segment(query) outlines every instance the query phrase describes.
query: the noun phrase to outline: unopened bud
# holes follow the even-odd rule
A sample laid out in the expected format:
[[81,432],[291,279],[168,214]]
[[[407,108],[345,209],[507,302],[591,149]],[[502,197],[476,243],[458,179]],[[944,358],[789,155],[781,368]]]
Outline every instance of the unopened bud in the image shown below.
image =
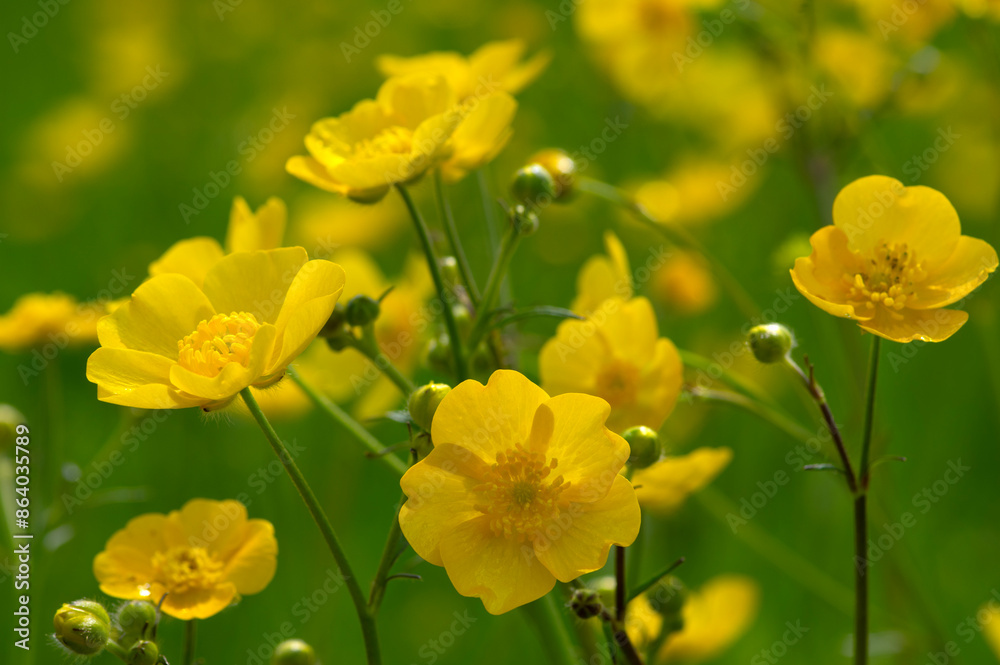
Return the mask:
[[303,641],[298,639],[292,639],[280,643],[275,649],[271,659],[271,665],[317,665],[318,662],[314,650],[310,645]]
[[146,639],[152,633],[157,621],[157,611],[154,604],[145,600],[133,600],[124,604],[118,611],[116,618],[115,640],[125,645],[129,645],[137,641]]
[[569,605],[572,611],[581,619],[589,619],[594,617],[600,615],[604,607],[601,598],[601,594],[596,590],[587,588],[585,589],[575,589],[571,597]]
[[529,163],[542,166],[549,174],[555,182],[555,200],[561,202],[568,200],[574,193],[577,168],[575,162],[568,153],[560,149],[545,149],[535,154],[529,159]]
[[350,299],[346,306],[346,320],[349,325],[358,327],[362,327],[374,322],[378,317],[380,313],[380,305],[376,300],[364,295],[357,295]]
[[410,396],[408,402],[408,410],[413,421],[424,431],[430,431],[433,418],[436,411],[441,402],[451,391],[451,387],[445,384],[435,383],[430,383],[415,390]]
[[783,325],[776,323],[769,323],[752,327],[748,333],[747,342],[756,359],[763,363],[773,363],[782,361],[790,351],[793,345],[793,338],[791,332]]
[[688,594],[686,587],[680,579],[672,575],[668,575],[659,580],[646,594],[652,608],[667,619],[674,619],[679,618]]
[[517,234],[523,237],[532,235],[536,232],[539,226],[539,220],[537,214],[533,211],[528,209],[524,206],[519,204],[514,207],[511,212],[511,220],[514,225]]
[[552,175],[541,164],[530,164],[517,170],[512,179],[510,187],[511,194],[515,202],[526,206],[531,209],[543,207],[555,199],[557,191],[557,185]]
[[102,605],[94,601],[79,600],[62,606],[54,616],[55,637],[61,644],[74,653],[83,656],[92,656],[102,651],[110,639],[111,626],[109,615]]
[[159,648],[154,642],[146,640],[142,640],[137,642],[128,650],[126,663],[129,665],[157,665],[160,658]]
[[630,456],[628,462],[633,468],[642,469],[647,467],[658,461],[661,455],[661,447],[657,431],[644,426],[637,426],[626,430],[622,435],[630,447]]

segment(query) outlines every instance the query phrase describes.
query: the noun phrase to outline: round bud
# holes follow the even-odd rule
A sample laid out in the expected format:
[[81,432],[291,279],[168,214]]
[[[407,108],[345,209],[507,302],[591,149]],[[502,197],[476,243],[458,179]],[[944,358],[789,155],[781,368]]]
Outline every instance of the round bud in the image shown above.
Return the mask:
[[321,330],[319,335],[323,337],[334,337],[340,334],[345,330],[347,323],[347,318],[346,309],[343,304],[337,303],[330,317]]
[[102,651],[109,641],[111,630],[110,619],[107,612],[102,605],[93,601],[79,600],[62,606],[54,616],[55,637],[64,646],[75,654],[86,656],[94,655]]
[[675,576],[669,575],[662,578],[652,587],[647,592],[647,597],[653,609],[666,618],[679,617],[687,598],[688,592],[682,581]]
[[637,426],[626,430],[622,435],[630,447],[630,456],[628,462],[633,468],[642,469],[647,467],[658,461],[661,455],[661,446],[657,432],[650,428],[643,426]]
[[280,643],[275,649],[270,662],[273,665],[317,665],[318,661],[313,648],[304,641],[297,639],[292,639]]
[[578,589],[574,590],[569,603],[571,609],[580,619],[589,619],[594,617],[600,615],[604,607],[599,590],[589,589]]
[[128,650],[126,663],[129,665],[157,665],[160,655],[158,647],[154,642],[146,640],[142,640],[137,642]]
[[450,373],[452,370],[452,364],[453,358],[449,339],[447,335],[442,335],[429,341],[425,349],[426,363],[430,368],[438,372],[445,373]]
[[511,194],[515,202],[531,208],[543,207],[555,199],[557,192],[557,185],[552,175],[541,164],[530,164],[517,170],[512,179],[510,187]]
[[364,295],[357,295],[350,299],[346,306],[346,319],[348,324],[352,326],[362,327],[374,322],[378,317],[380,313],[380,305],[376,300]]
[[408,402],[408,410],[413,421],[424,431],[430,431],[433,417],[442,400],[450,393],[451,387],[445,384],[435,383],[430,383],[419,388],[410,395]]
[[512,223],[514,224],[516,232],[523,237],[529,236],[535,233],[539,226],[539,220],[537,214],[533,211],[526,208],[522,205],[516,205],[511,212]]
[[121,606],[116,616],[116,626],[115,637],[116,641],[128,645],[138,640],[142,640],[151,634],[157,622],[157,610],[153,603],[143,600],[132,600]]
[[575,191],[576,165],[574,160],[564,151],[560,149],[545,149],[535,154],[529,159],[529,163],[542,166],[549,174],[555,182],[555,200],[563,202],[569,199]]
[[12,406],[7,404],[0,404],[0,453],[14,448],[15,442],[17,435],[17,426],[25,423],[26,419],[19,411]]
[[791,332],[783,325],[776,323],[769,323],[756,326],[750,329],[747,338],[747,342],[756,359],[763,363],[781,362],[793,347],[793,338]]
[[389,186],[385,185],[364,190],[351,190],[346,195],[348,199],[360,204],[372,204],[377,203],[385,197],[389,190]]

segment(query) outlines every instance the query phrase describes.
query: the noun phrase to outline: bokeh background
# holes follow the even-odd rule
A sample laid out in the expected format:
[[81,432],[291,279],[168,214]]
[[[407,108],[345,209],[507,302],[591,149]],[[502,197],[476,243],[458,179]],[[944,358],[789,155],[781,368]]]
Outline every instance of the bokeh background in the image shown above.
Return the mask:
[[[761,307],[795,330],[800,352],[808,352],[853,452],[858,447],[868,341],[851,322],[832,318],[796,296],[787,271],[813,231],[828,221],[833,195],[852,179],[876,172],[942,190],[959,210],[964,232],[1000,246],[1000,65],[996,3],[900,2],[568,2],[402,0],[402,10],[364,44],[354,40],[386,2],[272,3],[250,0],[113,2],[75,0],[31,30],[38,2],[6,2],[0,12],[5,37],[0,148],[0,311],[28,291],[59,291],[90,301],[126,274],[137,287],[149,263],[179,239],[199,235],[223,238],[233,196],[245,196],[254,208],[273,195],[288,202],[292,240],[323,239],[372,252],[388,276],[398,275],[415,238],[392,197],[375,210],[341,202],[292,178],[283,171],[312,122],[374,95],[381,79],[373,63],[380,53],[412,55],[434,50],[470,52],[491,39],[516,37],[553,56],[545,73],[522,93],[510,145],[483,173],[492,198],[504,194],[509,175],[535,150],[552,145],[576,152],[599,136],[609,118],[628,125],[593,158],[586,174],[637,192],[666,223],[685,225],[719,257]],[[4,611],[0,662],[49,664],[65,658],[44,639],[60,603],[99,594],[90,565],[108,537],[138,513],[177,510],[188,498],[249,496],[249,515],[274,522],[280,547],[277,576],[265,591],[201,624],[199,653],[213,665],[252,663],[287,623],[329,663],[362,662],[362,644],[347,593],[335,593],[304,617],[302,600],[320,589],[333,563],[287,478],[277,474],[261,432],[240,415],[207,418],[192,408],[147,425],[150,431],[82,504],[66,511],[59,506],[124,419],[146,417],[99,401],[84,372],[89,348],[69,348],[36,376],[22,377],[31,351],[0,353],[0,401],[22,410],[33,430],[33,649],[27,654],[11,647],[11,615]],[[997,285],[990,280],[965,303],[971,321],[947,343],[906,347],[886,342],[878,391],[875,451],[908,458],[876,469],[871,524],[876,539],[907,510],[917,519],[872,568],[874,662],[919,664],[954,639],[962,652],[947,662],[984,663],[998,660],[978,631],[968,643],[959,627],[1000,589],[997,470],[999,466],[1000,358]],[[839,663],[851,625],[850,499],[835,474],[801,473],[786,457],[796,441],[740,409],[684,400],[663,429],[672,451],[724,444],[736,454],[719,478],[672,517],[647,517],[641,579],[683,554],[682,578],[695,589],[718,573],[748,574],[763,589],[760,610],[748,632],[713,662],[748,663],[782,638],[788,621],[810,629],[787,653],[791,662]],[[534,630],[518,612],[489,618],[478,601],[457,595],[440,569],[418,562],[410,551],[401,563],[424,581],[392,583],[380,617],[386,663],[545,662]],[[398,482],[319,412],[277,421],[281,434],[304,447],[299,460],[341,534],[362,581],[372,578],[398,493]],[[637,267],[664,242],[603,202],[584,197],[542,211],[540,232],[523,243],[511,269],[510,290],[517,303],[569,305],[579,264],[602,247],[603,231],[616,229]],[[748,319],[690,264],[639,286],[657,305],[663,335],[724,365]],[[476,175],[448,190],[478,278],[485,281],[490,249]],[[813,432],[821,425],[789,374],[738,354],[732,365]],[[736,534],[725,516],[780,471],[792,479]],[[180,210],[232,159],[243,168],[198,215],[185,220]],[[556,325],[542,320],[521,328],[522,369],[534,378],[538,349]],[[718,189],[775,135],[780,146],[724,201]],[[924,512],[913,502],[958,460],[971,469]],[[813,85],[831,93],[786,137],[779,122],[814,95]],[[427,647],[449,628],[457,611],[477,619],[443,654]],[[102,140],[68,172],[52,166],[96,130]],[[259,151],[245,145],[279,110],[290,119]],[[163,621],[165,654],[179,654],[182,624]],[[400,424],[379,422],[371,427],[386,445],[406,439]],[[430,187],[424,183],[416,194],[436,225]],[[3,575],[4,608],[13,600],[10,576]],[[418,379],[440,376],[421,368]]]

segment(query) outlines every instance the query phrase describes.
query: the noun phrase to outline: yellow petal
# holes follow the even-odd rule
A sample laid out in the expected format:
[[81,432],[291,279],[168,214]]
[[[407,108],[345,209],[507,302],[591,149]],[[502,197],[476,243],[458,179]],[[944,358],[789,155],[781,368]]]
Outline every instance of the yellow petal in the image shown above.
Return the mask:
[[463,523],[446,535],[442,541],[440,551],[444,566],[452,583],[460,594],[480,598],[488,612],[498,615],[542,597],[555,586],[556,579],[532,554],[532,545],[494,536],[488,526],[489,517],[483,516]]
[[215,615],[226,608],[236,600],[238,596],[235,586],[230,583],[224,583],[209,589],[199,589],[183,592],[174,591],[168,594],[161,607],[162,611],[168,615],[182,620],[205,619]]
[[152,278],[140,285],[132,295],[132,300],[98,322],[98,336],[102,346],[122,349],[126,348],[155,353],[173,359],[178,357],[178,342],[193,332],[201,321],[209,319],[216,313],[211,303],[193,281],[184,275],[176,274],[164,274]]
[[440,75],[420,73],[411,75],[393,77],[384,82],[377,93],[376,101],[383,109],[387,109],[393,121],[414,130],[427,119],[444,113],[452,107],[457,100],[446,79]]
[[639,367],[644,367],[652,357],[659,335],[655,312],[649,300],[644,297],[638,297],[622,303],[617,311],[610,312],[603,323],[595,316],[599,328],[608,341],[616,356],[632,362]]
[[345,195],[349,192],[349,187],[333,179],[324,165],[311,156],[292,156],[286,163],[286,172],[310,184],[330,192]]
[[819,229],[810,238],[812,252],[810,256],[796,259],[794,267],[790,272],[794,284],[799,292],[806,296],[811,302],[825,311],[839,317],[866,320],[873,315],[865,311],[857,312],[853,306],[846,303],[849,286],[844,279],[845,275],[852,276],[864,272],[864,261],[849,249],[847,236],[841,228],[831,225]]
[[177,364],[172,365],[170,372],[171,383],[179,390],[192,397],[201,398],[202,403],[222,402],[231,398],[263,376],[267,361],[273,352],[277,330],[273,325],[265,324],[260,327],[254,335],[247,368],[235,362],[228,362],[216,376],[210,377],[195,373]]
[[273,578],[276,570],[278,545],[274,535],[273,525],[266,520],[254,519],[244,523],[239,531],[241,542],[239,548],[231,554],[224,572],[226,579],[234,585],[239,594],[246,595],[257,593],[263,590]]
[[287,219],[287,210],[283,201],[276,197],[271,197],[255,213],[251,211],[245,200],[237,195],[232,206],[226,240],[227,252],[249,251],[275,249],[281,246]]
[[205,277],[204,291],[218,313],[247,312],[253,314],[260,323],[275,323],[287,293],[299,270],[309,260],[306,251],[299,246],[266,251],[244,252],[229,255],[219,261]]
[[426,458],[409,469],[401,479],[401,486],[408,499],[401,509],[399,517],[400,527],[404,535],[417,554],[433,565],[443,565],[440,553],[440,545],[443,538],[460,524],[482,515],[474,508],[476,496],[471,489],[480,484],[480,479],[490,468],[466,449],[449,444],[437,443]]
[[171,387],[169,377],[170,369],[176,362],[157,354],[133,350],[101,347],[88,358],[87,371],[88,380],[98,385],[99,400],[111,403],[145,409],[182,408],[196,405],[198,401],[179,396]]
[[[547,341],[539,354],[539,373],[544,390],[551,394],[560,394],[570,392],[581,392],[591,394],[596,393],[597,377],[608,355],[608,346],[603,336],[591,321],[565,320],[557,326],[556,336]],[[605,303],[612,303],[617,301],[605,301]]]
[[684,629],[668,637],[657,658],[658,662],[700,662],[714,658],[741,636],[756,616],[759,608],[760,598],[760,588],[751,578],[735,575],[720,575],[711,580],[696,592],[690,594],[682,610]]
[[209,269],[224,256],[224,252],[215,239],[206,237],[197,237],[176,242],[172,247],[157,260],[150,265],[148,270],[151,277],[163,274],[174,273],[185,275],[200,288]]
[[597,570],[605,565],[611,545],[629,546],[638,535],[640,524],[640,509],[632,485],[622,476],[616,475],[611,491],[603,498],[593,503],[573,504],[551,528],[545,530],[545,535],[534,541],[534,550],[538,558],[559,581],[570,582],[583,574]]
[[179,511],[174,511],[170,514],[171,522],[176,524],[179,541],[171,544],[178,546],[200,546],[210,553],[227,560],[230,552],[239,547],[243,530],[247,521],[247,511],[242,503],[234,500],[218,501],[200,498],[190,499]]
[[446,182],[455,182],[468,172],[479,168],[494,158],[505,146],[512,133],[511,124],[517,108],[517,102],[509,95],[503,92],[498,92],[480,100],[477,99],[473,108],[460,122],[451,137],[450,144],[452,148],[451,154],[442,166]]
[[640,506],[659,512],[669,513],[679,508],[686,498],[709,483],[728,465],[732,458],[732,451],[728,448],[705,448],[697,449],[685,455],[663,459],[644,469],[635,471],[633,481]]
[[503,452],[527,441],[536,409],[550,397],[544,391],[518,372],[510,370],[496,370],[485,386],[474,380],[464,381],[453,389],[438,407],[432,423],[432,438],[435,444],[452,443],[466,448],[488,464],[494,464],[497,452]]
[[925,309],[941,307],[954,303],[963,298],[985,281],[998,266],[998,256],[993,247],[984,241],[966,236],[961,236],[952,256],[925,279],[917,288],[916,298],[907,301],[907,306],[916,309]]
[[276,347],[277,355],[271,359],[265,373],[269,375],[282,369],[309,345],[329,319],[345,284],[345,271],[338,265],[325,260],[312,260],[302,266],[295,275],[281,305],[281,309],[275,323],[279,336]]
[[903,309],[897,313],[901,318],[896,320],[884,307],[879,309],[873,319],[858,323],[862,329],[890,340],[902,343],[918,340],[933,342],[939,342],[947,339],[961,328],[968,319],[968,312],[948,309],[922,310]]

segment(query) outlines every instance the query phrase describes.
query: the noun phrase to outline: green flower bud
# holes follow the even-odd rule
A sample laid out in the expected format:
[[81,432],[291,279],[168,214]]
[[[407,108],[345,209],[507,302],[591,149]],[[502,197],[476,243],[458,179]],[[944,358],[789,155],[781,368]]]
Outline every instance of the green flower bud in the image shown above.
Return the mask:
[[748,344],[756,359],[763,363],[773,363],[782,361],[789,352],[793,346],[793,338],[791,332],[783,325],[776,323],[769,323],[756,326],[750,329],[747,339]]
[[452,364],[453,357],[450,345],[450,341],[446,335],[442,335],[429,341],[425,350],[426,364],[432,369],[441,373],[449,373],[453,371]]
[[55,637],[61,644],[74,653],[83,656],[92,656],[102,651],[110,639],[111,627],[109,615],[102,605],[96,602],[87,600],[79,600],[62,606],[56,613],[54,617]]
[[600,615],[604,608],[599,591],[592,589],[575,589],[571,597],[569,605],[572,611],[581,619],[589,619],[594,617]]
[[549,173],[556,185],[555,200],[559,202],[565,202],[574,195],[577,168],[573,159],[564,151],[560,149],[545,149],[535,154],[529,159],[529,163],[540,165]]
[[555,199],[557,192],[557,185],[552,175],[541,164],[531,164],[517,170],[514,175],[510,187],[511,194],[515,202],[531,208],[543,207]]
[[318,661],[313,648],[304,641],[297,639],[292,639],[280,643],[275,649],[271,659],[271,665],[317,665]]
[[645,426],[637,426],[626,430],[622,435],[630,447],[631,452],[628,462],[633,468],[642,469],[647,467],[658,461],[661,455],[661,446],[657,432]]
[[346,329],[347,321],[346,309],[342,303],[337,303],[330,317],[321,330],[319,335],[323,337],[334,337],[340,334]]
[[688,594],[686,587],[680,579],[672,575],[668,575],[659,580],[656,584],[647,591],[647,597],[653,609],[658,612],[666,619],[679,619]]
[[154,642],[146,640],[142,640],[135,643],[127,652],[127,665],[157,665],[160,658],[160,653],[158,647]]
[[157,623],[157,611],[154,604],[145,600],[132,600],[121,606],[116,616],[115,629],[115,640],[121,644],[128,645],[140,640],[144,640],[151,635]]
[[346,307],[346,319],[349,325],[353,326],[362,327],[374,322],[378,317],[380,313],[380,305],[376,300],[364,295],[357,295],[350,299]]
[[516,205],[511,212],[511,219],[517,233],[523,237],[529,236],[535,233],[539,226],[539,220],[537,214],[522,205]]
[[408,410],[413,421],[424,431],[430,431],[433,417],[440,403],[451,390],[449,385],[438,383],[430,383],[415,390],[410,396],[408,402]]
[[26,418],[16,409],[12,406],[7,404],[0,404],[0,453],[13,449],[18,435],[16,426],[26,423]]

